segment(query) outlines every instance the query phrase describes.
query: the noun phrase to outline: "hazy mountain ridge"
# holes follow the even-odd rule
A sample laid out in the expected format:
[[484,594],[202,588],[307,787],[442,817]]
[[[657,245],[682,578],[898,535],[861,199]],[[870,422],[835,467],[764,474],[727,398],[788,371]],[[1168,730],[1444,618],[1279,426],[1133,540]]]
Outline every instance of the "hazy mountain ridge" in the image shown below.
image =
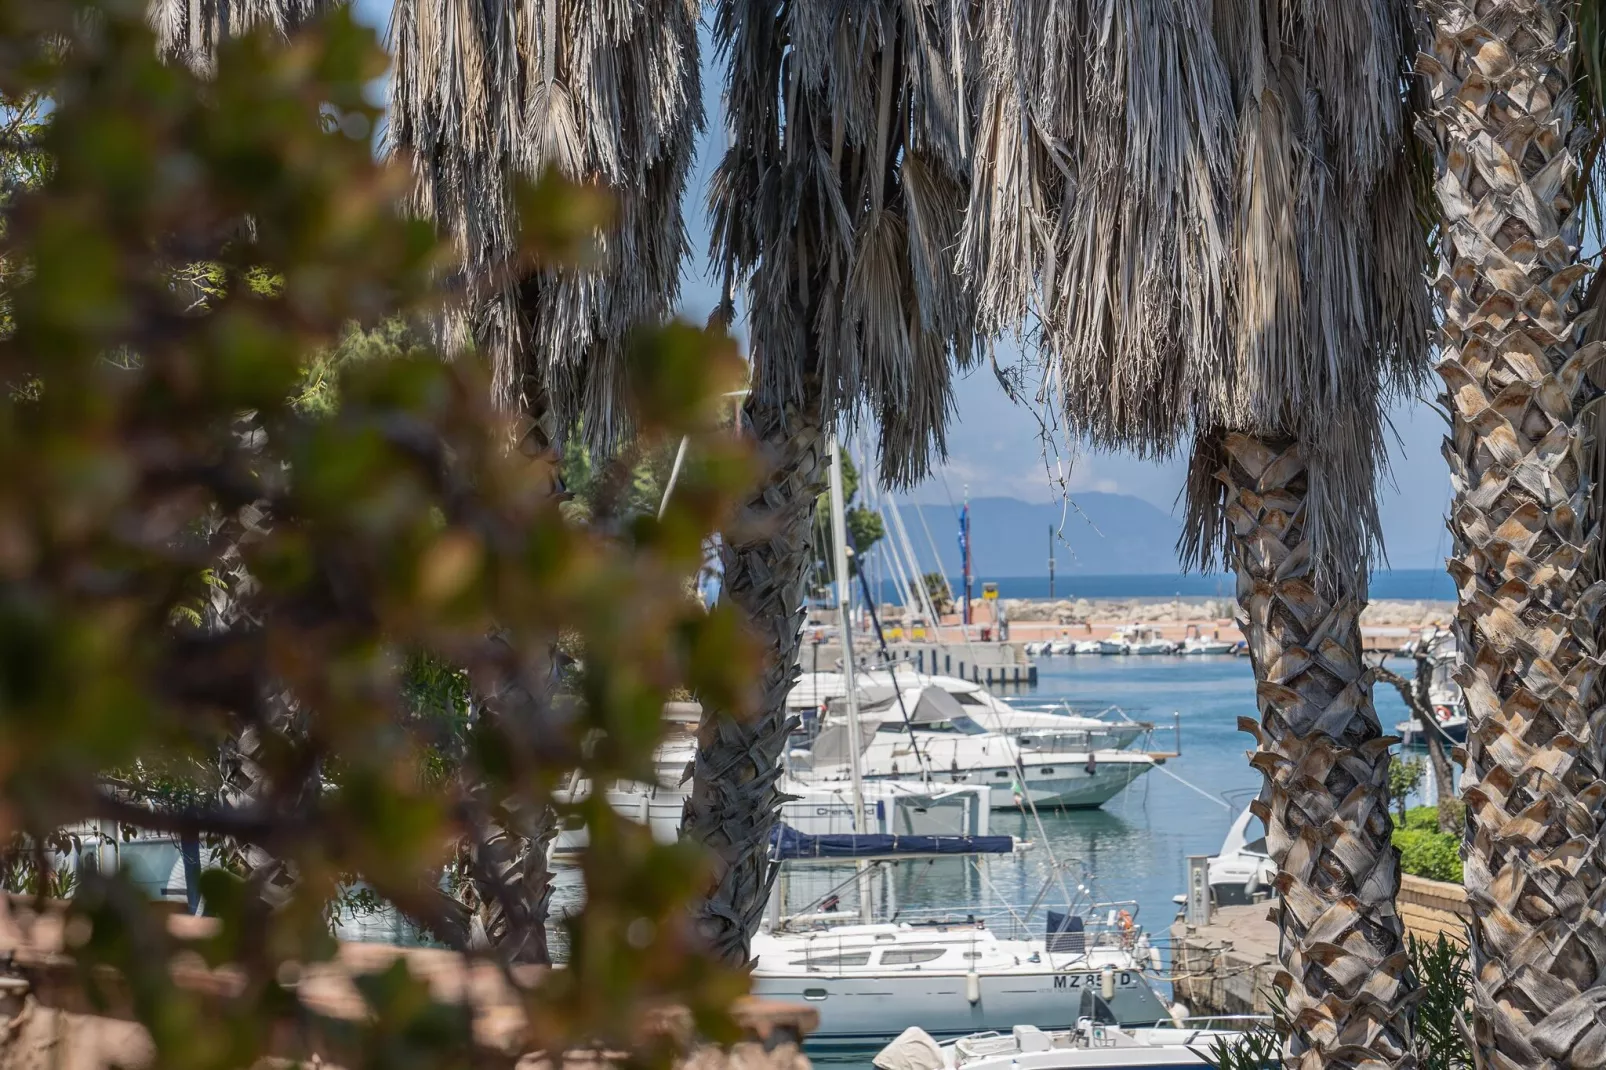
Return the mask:
[[[1099,492],[1076,493],[1072,504],[1032,503],[1002,496],[971,499],[973,564],[977,578],[1047,576],[1051,529],[1058,533],[1055,543],[1056,572],[1059,576],[1173,574],[1182,571],[1176,552],[1181,521],[1149,502],[1129,495]],[[923,514],[946,574],[956,576],[961,572],[957,512],[946,503],[902,506],[905,524],[923,569],[930,570],[931,550],[918,514]],[[1386,518],[1389,566],[1396,569],[1442,568],[1441,526],[1416,517]]]
[[[1057,532],[1054,548],[1057,575],[1171,573],[1180,571],[1174,547],[1181,527],[1177,520],[1145,500],[1125,495],[1089,491],[1077,494],[1071,507],[1055,503],[1030,503],[1012,498],[972,498],[970,505],[973,565],[976,576],[1047,576],[1051,531]],[[929,568],[930,553],[917,511],[923,515],[946,572],[956,576],[961,569],[957,514],[946,503],[902,506],[904,521],[924,568]]]

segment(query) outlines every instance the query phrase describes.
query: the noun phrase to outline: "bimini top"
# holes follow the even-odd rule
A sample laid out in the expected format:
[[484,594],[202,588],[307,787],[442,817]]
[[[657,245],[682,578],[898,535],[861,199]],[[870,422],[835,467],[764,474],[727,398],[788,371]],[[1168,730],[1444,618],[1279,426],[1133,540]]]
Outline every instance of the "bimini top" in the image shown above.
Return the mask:
[[1007,835],[969,836],[854,834],[806,835],[785,824],[777,824],[770,837],[771,858],[778,861],[797,859],[863,858],[875,856],[928,855],[1006,854],[1014,852],[1015,839]]

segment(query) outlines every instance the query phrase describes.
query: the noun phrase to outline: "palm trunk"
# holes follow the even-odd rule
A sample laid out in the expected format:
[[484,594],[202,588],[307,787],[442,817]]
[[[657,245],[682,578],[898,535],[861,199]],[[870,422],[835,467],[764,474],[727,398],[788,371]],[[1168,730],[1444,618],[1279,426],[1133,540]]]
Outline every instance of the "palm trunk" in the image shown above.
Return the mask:
[[[504,962],[551,964],[546,928],[553,878],[547,854],[558,830],[556,813],[546,805],[534,814],[494,805],[476,786],[468,787],[488,814],[486,824],[475,831],[472,843],[466,845],[467,880],[462,890],[474,915],[470,944],[495,950]],[[546,482],[546,493],[556,498],[565,495],[554,415],[539,382],[525,383],[524,424],[517,446]],[[479,707],[481,716],[496,718],[536,718],[535,706],[549,701],[556,682],[557,650],[549,650],[542,694],[531,694],[514,671],[499,679]],[[517,666],[519,656],[497,637],[509,666]]]
[[1586,132],[1574,122],[1575,4],[1556,0],[1495,4],[1470,0],[1439,0],[1431,5],[1432,54],[1421,61],[1431,95],[1442,226],[1443,355],[1439,365],[1452,427],[1444,450],[1451,467],[1452,574],[1460,591],[1456,630],[1464,661],[1456,676],[1465,694],[1469,724],[1462,792],[1466,804],[1465,877],[1470,908],[1473,1039],[1480,1065],[1501,1068],[1599,1066],[1606,1061],[1606,1026],[1598,1016],[1606,991],[1606,945],[1598,916],[1606,885],[1606,758],[1600,740],[1596,618],[1604,594],[1585,574],[1599,538],[1579,410],[1594,391],[1584,372],[1599,346],[1579,347],[1589,317],[1579,317],[1579,284],[1589,272],[1579,259],[1579,151]]
[[696,917],[706,947],[730,966],[745,967],[750,959],[749,942],[761,919],[774,875],[767,854],[769,837],[778,817],[781,797],[777,787],[785,741],[794,724],[785,711],[785,699],[795,680],[811,527],[825,472],[824,437],[810,407],[778,409],[752,398],[744,410],[744,424],[767,466],[768,480],[747,503],[723,549],[724,593],[745,617],[764,648],[759,707],[748,717],[732,716],[730,711],[706,710],[700,728],[691,792],[683,810],[682,833],[708,847],[715,860],[715,876]]
[[475,916],[470,945],[491,948],[507,963],[551,964],[546,928],[552,882],[547,852],[557,831],[556,817],[548,807],[532,821],[524,821],[517,815],[501,815],[496,823],[481,830],[470,850],[469,870]]
[[1364,579],[1327,575],[1312,553],[1306,464],[1297,445],[1229,433],[1223,444],[1226,502],[1241,611],[1256,679],[1260,721],[1240,720],[1258,743],[1252,763],[1265,782],[1254,809],[1266,825],[1268,851],[1277,867],[1282,971],[1277,984],[1286,989],[1291,1030],[1285,1055],[1288,1066],[1304,1069],[1414,1066],[1408,1021],[1410,998],[1402,923],[1394,907],[1400,878],[1388,807],[1389,746],[1371,702],[1372,672],[1363,661],[1358,620],[1365,602]]

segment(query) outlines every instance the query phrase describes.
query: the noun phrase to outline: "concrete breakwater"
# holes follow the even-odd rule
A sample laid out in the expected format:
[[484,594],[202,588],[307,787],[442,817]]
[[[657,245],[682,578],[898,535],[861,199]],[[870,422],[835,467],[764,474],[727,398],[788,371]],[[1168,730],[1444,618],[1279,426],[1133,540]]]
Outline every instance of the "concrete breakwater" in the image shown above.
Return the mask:
[[[1149,630],[1157,637],[1177,644],[1194,635],[1236,642],[1243,638],[1235,620],[1236,604],[1229,598],[1128,599],[1006,599],[995,602],[976,600],[971,625],[965,629],[956,613],[945,614],[937,626],[913,621],[903,606],[881,606],[879,617],[891,643],[914,639],[927,643],[962,645],[974,651],[1000,639],[1000,618],[1007,623],[1007,640],[1016,645],[1034,641],[1103,639],[1116,630],[1135,626]],[[1430,600],[1379,600],[1368,603],[1361,622],[1364,644],[1371,650],[1398,650],[1413,640],[1426,627],[1448,625],[1454,616],[1454,603]],[[972,654],[964,659],[967,667],[980,666],[979,679],[986,680],[985,664],[1012,660],[1008,656],[985,657]],[[866,619],[860,642],[870,636]],[[830,627],[835,623],[822,620],[812,627]]]

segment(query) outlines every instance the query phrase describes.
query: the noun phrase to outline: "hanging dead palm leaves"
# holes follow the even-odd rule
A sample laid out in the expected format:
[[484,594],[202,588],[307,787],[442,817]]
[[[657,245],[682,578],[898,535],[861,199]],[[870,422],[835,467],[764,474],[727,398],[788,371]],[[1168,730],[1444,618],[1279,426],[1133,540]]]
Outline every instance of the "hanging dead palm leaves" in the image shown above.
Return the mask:
[[967,189],[967,48],[960,0],[913,4],[859,0],[719,0],[714,34],[727,62],[728,147],[711,191],[715,253],[726,279],[725,317],[733,316],[738,289],[748,312],[753,361],[752,389],[742,421],[768,467],[768,479],[724,543],[725,593],[740,606],[767,652],[761,692],[752,711],[706,710],[682,829],[713,849],[721,867],[701,916],[706,940],[727,961],[744,964],[774,873],[765,855],[781,799],[776,786],[782,747],[791,726],[783,702],[793,683],[814,506],[823,485],[825,432],[840,419],[872,418],[880,430],[881,472],[894,483],[917,482],[943,450],[955,369],[973,358],[971,301],[951,261]]

